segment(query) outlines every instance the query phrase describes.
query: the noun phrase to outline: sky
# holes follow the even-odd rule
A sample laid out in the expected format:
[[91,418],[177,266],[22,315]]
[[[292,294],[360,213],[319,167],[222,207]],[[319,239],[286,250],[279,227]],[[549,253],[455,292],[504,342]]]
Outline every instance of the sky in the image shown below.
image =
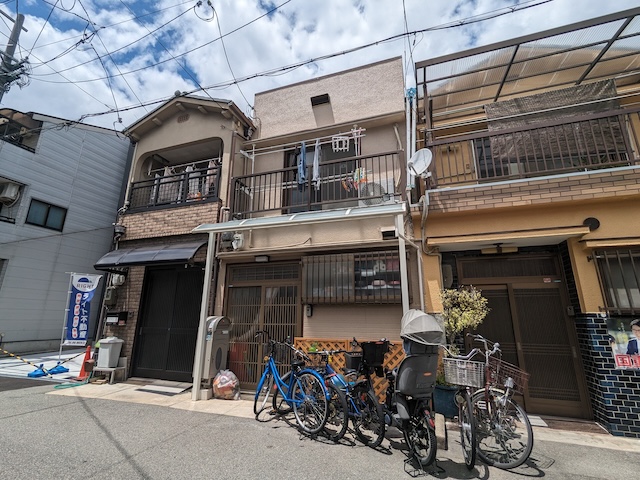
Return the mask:
[[405,88],[413,87],[413,66],[416,62],[637,7],[638,0],[391,0],[87,0],[0,0],[0,49],[6,50],[17,13],[25,16],[14,57],[16,63],[24,61],[25,72],[0,99],[1,107],[26,112],[34,112],[122,131],[179,92],[232,101],[250,117],[256,93],[401,55],[405,69]]

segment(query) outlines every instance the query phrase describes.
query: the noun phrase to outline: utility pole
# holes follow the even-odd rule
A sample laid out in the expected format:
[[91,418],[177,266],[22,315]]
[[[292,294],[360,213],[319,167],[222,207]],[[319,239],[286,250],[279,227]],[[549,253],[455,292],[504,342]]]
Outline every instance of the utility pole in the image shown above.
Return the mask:
[[23,66],[26,60],[17,61],[13,58],[18,42],[19,37],[21,30],[28,31],[23,28],[24,15],[18,14],[15,21],[5,13],[0,10],[0,13],[14,23],[10,37],[6,48],[2,55],[0,66],[0,102],[5,92],[9,90],[11,83],[19,79],[24,72]]

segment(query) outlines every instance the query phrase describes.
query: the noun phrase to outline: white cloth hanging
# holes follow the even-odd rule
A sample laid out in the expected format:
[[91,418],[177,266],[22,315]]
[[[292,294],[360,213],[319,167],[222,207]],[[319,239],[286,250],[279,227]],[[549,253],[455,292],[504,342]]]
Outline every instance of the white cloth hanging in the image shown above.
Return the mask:
[[321,155],[320,139],[316,139],[314,155],[313,161],[312,184],[317,192],[320,188],[320,178],[319,167]]

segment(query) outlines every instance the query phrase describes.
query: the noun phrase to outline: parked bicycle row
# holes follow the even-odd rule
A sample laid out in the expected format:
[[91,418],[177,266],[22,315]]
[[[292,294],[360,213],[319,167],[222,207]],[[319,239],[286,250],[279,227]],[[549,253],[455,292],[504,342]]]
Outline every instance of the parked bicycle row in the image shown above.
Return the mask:
[[[527,460],[533,448],[533,431],[527,415],[514,399],[514,393],[523,391],[528,380],[528,374],[501,360],[500,346],[479,335],[471,335],[482,347],[471,350],[467,355],[459,355],[444,346],[444,332],[435,318],[418,310],[411,310],[402,317],[401,334],[405,356],[397,369],[384,368],[384,358],[391,345],[390,341],[359,342],[354,338],[351,350],[328,350],[304,352],[288,342],[279,342],[269,338],[267,332],[257,332],[265,338],[265,369],[257,387],[254,404],[256,418],[266,409],[272,414],[283,415],[293,412],[296,423],[302,432],[313,436],[322,432],[331,440],[337,442],[345,435],[350,423],[358,440],[369,447],[378,447],[383,440],[387,426],[393,426],[401,430],[409,452],[406,462],[413,462],[423,469],[435,462],[437,450],[434,397],[439,348],[445,348],[443,363],[446,381],[459,387],[454,398],[458,409],[457,418],[465,463],[468,469],[473,469],[477,455],[485,464],[505,469],[515,468]],[[374,390],[374,376],[386,376],[387,384],[384,402],[379,402]],[[337,354],[345,354],[346,366],[341,373],[336,370],[332,360]],[[287,372],[283,374],[281,360],[289,356],[293,358]]]

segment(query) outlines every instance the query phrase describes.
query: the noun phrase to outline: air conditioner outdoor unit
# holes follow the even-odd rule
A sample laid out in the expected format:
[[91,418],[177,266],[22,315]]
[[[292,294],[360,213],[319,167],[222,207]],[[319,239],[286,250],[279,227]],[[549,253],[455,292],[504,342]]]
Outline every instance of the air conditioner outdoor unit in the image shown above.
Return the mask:
[[14,183],[7,183],[3,184],[0,184],[0,203],[11,203],[15,201],[18,197],[20,189],[19,185]]
[[369,181],[364,183],[359,186],[359,206],[372,206],[395,203],[395,198],[394,194],[395,190],[394,178],[383,178],[376,181]]

